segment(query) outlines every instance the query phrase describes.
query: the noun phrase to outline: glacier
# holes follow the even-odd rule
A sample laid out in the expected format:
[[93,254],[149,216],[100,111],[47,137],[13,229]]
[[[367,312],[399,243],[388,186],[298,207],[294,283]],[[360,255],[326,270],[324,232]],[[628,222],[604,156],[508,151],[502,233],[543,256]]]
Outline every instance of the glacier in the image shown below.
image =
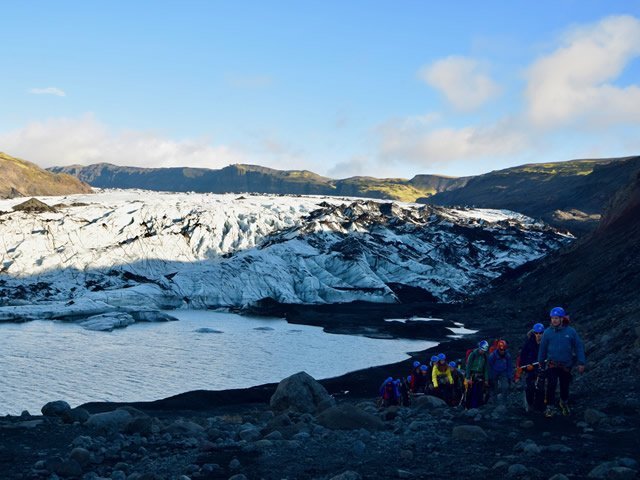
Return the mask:
[[40,198],[57,211],[36,213],[12,210],[22,199],[0,200],[1,261],[0,266],[0,321],[85,318],[112,312],[153,312],[180,308],[199,309],[239,309],[266,299],[295,304],[341,303],[354,301],[399,302],[403,286],[418,289],[427,298],[441,302],[458,302],[481,291],[505,272],[544,255],[572,241],[573,237],[518,213],[504,210],[444,207],[355,198],[245,194],[206,194],[155,192],[139,190],[98,190],[93,194]]

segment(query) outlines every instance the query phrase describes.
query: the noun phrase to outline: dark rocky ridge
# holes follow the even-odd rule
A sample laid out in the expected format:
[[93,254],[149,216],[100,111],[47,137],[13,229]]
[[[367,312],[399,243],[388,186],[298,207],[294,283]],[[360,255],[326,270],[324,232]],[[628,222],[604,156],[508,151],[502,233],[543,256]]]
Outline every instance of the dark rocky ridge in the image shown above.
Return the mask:
[[462,187],[440,192],[430,197],[417,200],[420,202],[441,205],[470,205],[486,208],[507,208],[542,220],[556,227],[564,227],[577,234],[584,234],[594,229],[612,196],[629,182],[633,174],[640,166],[640,156],[615,159],[581,160],[548,164],[533,164],[496,171],[470,178]]
[[354,177],[338,180],[327,178],[306,170],[283,171],[255,165],[236,164],[219,169],[193,168],[178,167],[172,168],[149,168],[129,167],[103,163],[86,166],[75,165],[64,167],[51,167],[49,171],[73,175],[95,187],[104,188],[139,188],[160,191],[228,193],[236,192],[352,196],[412,201],[419,197],[459,185],[466,180],[436,175],[420,175],[411,180],[401,179],[380,179],[369,177]]

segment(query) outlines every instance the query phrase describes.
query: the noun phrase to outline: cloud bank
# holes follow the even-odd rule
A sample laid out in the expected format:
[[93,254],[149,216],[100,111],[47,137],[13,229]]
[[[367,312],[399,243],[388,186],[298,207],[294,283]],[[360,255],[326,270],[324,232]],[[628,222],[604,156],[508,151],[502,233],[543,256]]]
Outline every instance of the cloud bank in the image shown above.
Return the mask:
[[617,79],[630,61],[640,55],[640,20],[630,16],[612,16],[604,19],[597,24],[573,29],[562,38],[560,46],[554,51],[538,59],[528,70],[526,93],[528,119],[537,127],[554,127],[578,122],[598,126],[640,121],[640,90],[639,85],[617,86],[611,82]]
[[46,88],[33,88],[28,90],[28,93],[38,95],[52,95],[56,96],[65,97],[66,93],[63,90],[56,87],[48,87]]
[[153,132],[131,131],[113,131],[99,121],[92,115],[88,114],[78,118],[63,118],[31,123],[20,129],[0,134],[0,144],[7,153],[26,159],[44,167],[60,165],[80,164],[84,165],[103,162],[121,165],[145,167],[161,167],[186,166],[212,168],[220,168],[232,163],[247,163],[243,154],[227,146],[213,146],[206,140],[185,140],[177,141],[165,138]]

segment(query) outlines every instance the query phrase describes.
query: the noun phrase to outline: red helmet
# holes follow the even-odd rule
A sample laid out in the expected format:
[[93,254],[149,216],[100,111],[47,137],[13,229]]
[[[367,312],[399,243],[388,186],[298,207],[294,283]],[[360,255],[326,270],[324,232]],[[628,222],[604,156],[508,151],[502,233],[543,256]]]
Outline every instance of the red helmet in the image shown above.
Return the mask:
[[506,350],[507,348],[507,342],[504,340],[500,340],[497,342],[497,346],[498,350]]

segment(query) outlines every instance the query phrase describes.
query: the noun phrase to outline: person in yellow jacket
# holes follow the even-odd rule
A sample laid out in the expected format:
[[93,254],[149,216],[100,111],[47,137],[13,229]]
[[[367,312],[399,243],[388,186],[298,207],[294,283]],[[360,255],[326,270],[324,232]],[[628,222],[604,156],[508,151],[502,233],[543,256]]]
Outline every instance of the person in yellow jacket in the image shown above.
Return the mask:
[[451,370],[446,361],[446,356],[444,353],[438,354],[438,362],[433,366],[432,375],[433,393],[447,402],[447,404],[452,405],[453,387],[454,382]]

